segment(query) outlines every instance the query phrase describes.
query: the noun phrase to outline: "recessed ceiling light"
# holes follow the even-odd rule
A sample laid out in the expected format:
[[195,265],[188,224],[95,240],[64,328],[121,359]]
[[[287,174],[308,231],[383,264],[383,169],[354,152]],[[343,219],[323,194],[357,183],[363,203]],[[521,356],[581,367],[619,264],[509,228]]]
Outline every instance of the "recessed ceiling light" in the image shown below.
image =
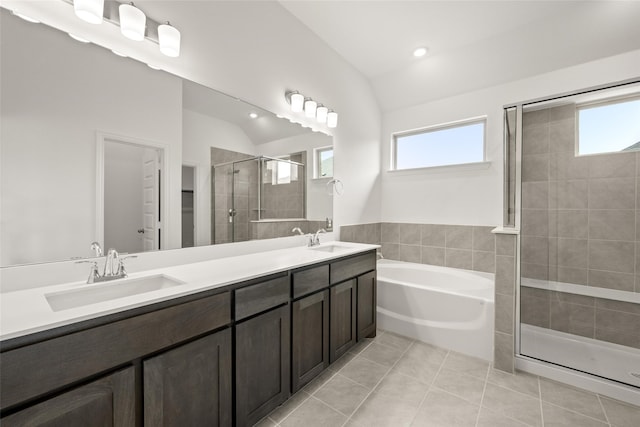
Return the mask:
[[258,114],[254,112],[251,112],[249,115],[250,118],[255,119],[258,117]]
[[116,50],[112,50],[112,52],[116,55],[121,57],[125,57],[125,58],[128,56]]
[[72,33],[68,33],[69,36],[73,39],[79,42],[84,43],[90,43],[90,41],[82,37],[76,35]]
[[38,23],[42,22],[25,14],[14,10],[13,12],[12,10],[12,14],[28,22],[33,23]]
[[426,55],[428,51],[429,50],[425,47],[419,47],[414,50],[413,55],[416,57],[421,57]]

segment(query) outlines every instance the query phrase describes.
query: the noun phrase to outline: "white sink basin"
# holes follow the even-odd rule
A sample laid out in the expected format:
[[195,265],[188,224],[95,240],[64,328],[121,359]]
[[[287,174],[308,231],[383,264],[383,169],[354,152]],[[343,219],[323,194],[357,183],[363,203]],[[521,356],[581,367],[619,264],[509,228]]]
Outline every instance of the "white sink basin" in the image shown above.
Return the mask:
[[110,282],[99,283],[87,285],[81,289],[76,289],[47,294],[45,296],[51,308],[55,312],[130,296],[172,287],[182,285],[185,283],[161,274],[157,275],[131,279],[121,279]]
[[349,246],[331,244],[329,245],[313,247],[309,248],[312,250],[326,252],[332,253],[345,251],[351,249]]

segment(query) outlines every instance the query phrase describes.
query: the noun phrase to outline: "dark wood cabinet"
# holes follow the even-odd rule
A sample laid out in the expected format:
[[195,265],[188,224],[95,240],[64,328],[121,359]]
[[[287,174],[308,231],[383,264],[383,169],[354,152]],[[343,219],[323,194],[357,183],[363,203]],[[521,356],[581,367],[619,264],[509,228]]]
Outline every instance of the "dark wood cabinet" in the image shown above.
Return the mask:
[[130,367],[61,394],[6,417],[1,420],[2,427],[46,426],[51,427],[132,427],[136,425],[135,398],[135,379],[134,368]]
[[357,340],[359,341],[368,337],[374,337],[376,333],[376,319],[377,299],[376,276],[376,272],[373,271],[357,277]]
[[178,347],[143,361],[144,419],[144,426],[206,425],[211,426],[232,426],[232,343],[231,330],[227,329]]
[[291,369],[292,381],[292,393],[296,392],[323,371],[329,364],[329,290],[327,289],[293,302],[292,307],[292,365]]
[[356,342],[356,288],[357,290],[356,278],[334,286],[330,288],[330,364],[336,360],[352,347]]
[[236,351],[236,376],[235,380],[236,388],[236,426],[249,426],[254,424],[283,402],[289,398],[290,389],[290,305],[287,304],[236,324],[235,329]]

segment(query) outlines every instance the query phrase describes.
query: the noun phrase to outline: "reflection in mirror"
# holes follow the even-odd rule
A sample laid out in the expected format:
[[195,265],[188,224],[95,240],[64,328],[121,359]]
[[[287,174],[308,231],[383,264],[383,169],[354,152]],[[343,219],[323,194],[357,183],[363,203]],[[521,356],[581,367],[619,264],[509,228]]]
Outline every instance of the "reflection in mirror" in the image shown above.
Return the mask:
[[[92,257],[91,242],[98,241],[107,250],[111,245],[121,252],[187,247],[214,244],[216,199],[212,165],[236,160],[230,157],[214,158],[214,151],[243,153],[249,157],[267,156],[278,158],[304,153],[304,169],[298,172],[298,183],[305,182],[304,211],[295,218],[310,231],[332,218],[332,202],[324,190],[327,179],[315,179],[314,155],[316,148],[332,146],[331,138],[277,118],[273,114],[236,99],[162,71],[156,71],[130,58],[122,58],[99,46],[75,42],[67,34],[41,24],[29,24],[0,8],[1,68],[1,208],[0,266]],[[161,167],[150,168],[162,172],[155,178],[158,188],[151,190],[144,187],[144,159],[136,154],[123,154],[128,162],[140,164],[140,170],[126,172],[124,163],[113,166],[99,147],[99,139],[124,142],[133,141],[161,149],[165,160]],[[263,215],[247,234],[247,238],[263,238],[291,235],[291,228],[284,230],[281,218],[266,219]],[[117,212],[130,209],[137,220],[110,220],[109,210]],[[107,175],[121,182],[120,187],[109,187]],[[262,191],[261,207],[269,204],[268,191]],[[157,211],[151,216],[144,209],[145,200]],[[134,189],[139,196],[135,203],[128,191]],[[136,174],[135,182],[125,178],[125,174]]]

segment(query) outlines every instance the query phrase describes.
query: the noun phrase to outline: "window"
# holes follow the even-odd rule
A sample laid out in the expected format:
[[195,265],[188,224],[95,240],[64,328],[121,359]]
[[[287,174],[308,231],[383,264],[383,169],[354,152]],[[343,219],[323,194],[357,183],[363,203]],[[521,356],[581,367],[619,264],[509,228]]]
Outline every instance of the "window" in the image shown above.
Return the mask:
[[333,147],[324,147],[322,148],[317,148],[315,151],[315,162],[316,178],[320,178],[333,177],[333,161],[334,157],[333,152]]
[[640,98],[636,98],[620,100],[612,102],[593,104],[578,107],[578,155],[583,155],[613,152],[640,150]]
[[485,162],[485,119],[449,125],[438,126],[421,131],[394,135],[393,148],[393,159],[392,170],[398,170]]

